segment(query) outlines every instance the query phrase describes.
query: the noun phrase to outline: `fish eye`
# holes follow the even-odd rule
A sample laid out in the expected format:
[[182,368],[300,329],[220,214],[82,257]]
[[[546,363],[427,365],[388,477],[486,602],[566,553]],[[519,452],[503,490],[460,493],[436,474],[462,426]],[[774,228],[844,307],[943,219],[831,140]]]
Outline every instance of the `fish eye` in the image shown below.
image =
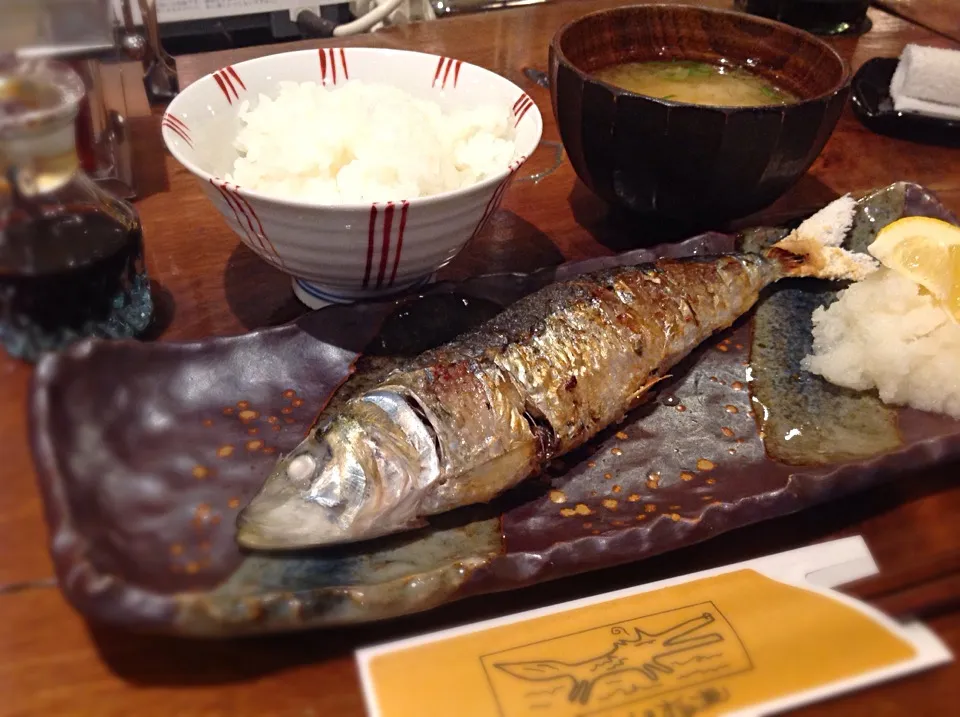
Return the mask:
[[303,486],[308,486],[315,472],[317,465],[316,459],[311,455],[307,453],[302,453],[289,460],[286,470],[288,478],[295,484]]

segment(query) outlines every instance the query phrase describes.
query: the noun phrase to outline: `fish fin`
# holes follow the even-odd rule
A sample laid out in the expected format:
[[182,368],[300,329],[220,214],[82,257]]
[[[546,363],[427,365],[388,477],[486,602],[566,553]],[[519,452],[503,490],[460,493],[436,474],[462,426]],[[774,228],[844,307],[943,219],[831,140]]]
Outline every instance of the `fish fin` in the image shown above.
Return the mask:
[[672,377],[672,373],[666,375],[657,377],[650,380],[639,389],[632,397],[629,402],[630,410],[639,406],[649,401],[651,397],[650,392],[653,387],[657,384]]
[[848,194],[832,202],[810,217],[785,238],[772,246],[766,253],[769,258],[778,262],[786,275],[793,277],[811,277],[829,279],[861,280],[878,268],[877,262],[868,255],[845,250],[840,245],[852,225],[856,206],[854,201]]
[[852,227],[856,208],[856,201],[848,194],[833,201],[802,222],[795,231],[799,236],[816,238],[821,245],[829,247],[841,247],[846,235]]

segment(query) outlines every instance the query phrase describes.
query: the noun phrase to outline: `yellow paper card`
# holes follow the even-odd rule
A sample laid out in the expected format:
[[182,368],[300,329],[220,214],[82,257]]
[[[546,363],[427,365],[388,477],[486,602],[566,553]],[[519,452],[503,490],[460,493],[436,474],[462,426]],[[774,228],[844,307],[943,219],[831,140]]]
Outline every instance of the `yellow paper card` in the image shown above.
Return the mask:
[[449,636],[361,654],[361,670],[367,683],[370,712],[383,717],[421,717],[433,715],[525,717],[530,714],[569,717],[587,715],[648,717],[727,714],[752,705],[767,703],[915,660],[919,649],[893,625],[848,599],[842,600],[824,590],[790,585],[745,567],[611,600],[602,600],[505,624],[491,624]]

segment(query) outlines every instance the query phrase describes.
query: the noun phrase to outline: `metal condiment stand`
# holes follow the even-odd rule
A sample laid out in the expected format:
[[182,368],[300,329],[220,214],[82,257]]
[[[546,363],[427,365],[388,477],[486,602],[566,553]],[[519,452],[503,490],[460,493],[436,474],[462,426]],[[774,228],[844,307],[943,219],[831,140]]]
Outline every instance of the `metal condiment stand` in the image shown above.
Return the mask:
[[[129,87],[123,83],[121,65],[130,59],[140,62],[143,69],[143,91],[149,103],[168,101],[178,93],[178,83],[175,62],[162,48],[159,36],[155,0],[119,0],[120,18],[111,0],[0,0],[3,10],[3,21],[0,25],[0,53],[13,53],[25,57],[48,57],[67,62],[82,76],[87,89],[87,98],[77,122],[77,143],[86,173],[109,191],[129,200],[137,195],[132,163],[128,118],[130,114]],[[131,2],[137,3],[144,27],[138,28],[134,23]]]

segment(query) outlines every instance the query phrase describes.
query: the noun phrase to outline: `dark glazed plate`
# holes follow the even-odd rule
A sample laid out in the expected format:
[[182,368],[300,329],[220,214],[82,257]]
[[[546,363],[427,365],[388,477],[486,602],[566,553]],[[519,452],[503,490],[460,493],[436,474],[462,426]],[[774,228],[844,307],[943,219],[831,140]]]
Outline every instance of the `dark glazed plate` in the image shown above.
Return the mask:
[[[495,502],[439,516],[427,529],[344,548],[284,554],[240,553],[233,540],[234,518],[281,453],[293,447],[336,390],[351,391],[365,369],[388,366],[399,355],[419,352],[492,315],[499,307],[553,280],[612,265],[731,250],[736,237],[707,233],[678,244],[550,268],[533,274],[482,277],[458,284],[441,284],[406,300],[322,309],[290,325],[186,344],[91,341],[43,361],[35,375],[31,404],[32,441],[59,583],[71,603],[88,618],[152,632],[220,636],[362,622],[421,611],[471,595],[504,590],[649,557],[708,539],[725,531],[790,513],[960,455],[960,421],[882,405],[873,394],[841,391],[798,369],[809,346],[811,309],[833,297],[836,286],[817,282],[785,282],[764,298],[753,314],[702,347],[662,386],[654,400],[579,451]],[[929,191],[913,184],[896,184],[861,200],[858,219],[848,243],[862,249],[880,227],[903,215],[929,215],[956,222]],[[740,238],[749,246],[783,236],[783,229],[753,229]]]
[[896,111],[889,93],[890,82],[900,59],[878,57],[865,62],[857,72],[852,82],[851,104],[855,115],[864,126],[876,133],[920,143],[954,147],[960,146],[960,121],[952,120]]

